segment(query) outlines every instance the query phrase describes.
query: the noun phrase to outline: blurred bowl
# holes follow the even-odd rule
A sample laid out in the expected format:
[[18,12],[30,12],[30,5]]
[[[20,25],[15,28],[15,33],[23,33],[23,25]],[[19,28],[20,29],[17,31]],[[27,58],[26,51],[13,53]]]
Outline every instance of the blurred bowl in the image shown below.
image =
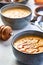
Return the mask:
[[[30,22],[32,16],[32,12],[30,8],[24,5],[17,5],[16,3],[16,5],[12,3],[13,4],[6,5],[1,8],[1,18],[5,25],[9,25],[10,26],[14,29],[20,29],[24,27],[29,23],[27,22]],[[11,8],[16,8],[17,7],[23,9],[21,8],[26,9],[31,12],[30,13],[29,15],[28,13],[28,15],[21,18],[11,18],[4,15],[3,15],[2,11],[3,12]]]
[[43,16],[43,6],[38,6],[37,8],[36,6],[35,12],[36,16]]
[[30,0],[23,0],[19,1],[15,1],[15,3],[27,4],[26,3]]
[[6,1],[3,0],[0,0],[0,8],[4,6],[5,5],[12,3],[12,2],[8,0],[9,1],[4,0]]
[[30,54],[24,53],[16,49],[14,45],[14,42],[22,36],[26,36],[24,35],[28,36],[33,35],[39,36],[43,38],[43,32],[36,31],[32,30],[27,30],[29,31],[24,31],[19,33],[15,35],[14,36],[12,40],[12,46],[13,52],[18,61],[19,61],[25,64],[32,65],[42,65],[43,63],[43,52],[41,53],[34,54]]
[[18,1],[11,1],[13,0],[8,1],[10,0],[6,1],[7,0],[3,1],[5,0],[0,0],[0,8],[4,6],[5,5],[13,3],[21,4],[25,4],[30,0],[26,0]]
[[4,4],[16,3],[25,4],[30,0],[0,0],[0,4],[6,5]]

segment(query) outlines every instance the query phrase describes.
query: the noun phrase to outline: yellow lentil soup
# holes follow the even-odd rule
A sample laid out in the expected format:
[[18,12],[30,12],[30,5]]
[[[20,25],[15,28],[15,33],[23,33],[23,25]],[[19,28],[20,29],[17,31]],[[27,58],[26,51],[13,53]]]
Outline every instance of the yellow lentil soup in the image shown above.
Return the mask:
[[2,12],[3,15],[10,18],[22,18],[27,16],[30,15],[31,12],[27,9],[26,8],[22,8],[14,7],[15,8],[11,8],[6,10]]
[[36,36],[32,35],[34,36],[30,35],[32,36],[25,36],[18,39],[14,42],[14,47],[18,50],[24,53],[34,54],[43,52],[43,38],[41,37]]

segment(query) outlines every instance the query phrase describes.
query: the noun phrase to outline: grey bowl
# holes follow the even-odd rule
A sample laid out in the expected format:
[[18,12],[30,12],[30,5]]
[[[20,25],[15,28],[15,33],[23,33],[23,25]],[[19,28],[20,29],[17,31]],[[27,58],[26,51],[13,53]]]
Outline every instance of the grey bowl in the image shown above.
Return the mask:
[[28,31],[24,31],[17,34],[13,36],[12,40],[11,44],[12,42],[12,49],[15,56],[17,60],[27,65],[43,65],[43,52],[41,53],[33,54],[29,54],[18,51],[14,46],[14,44],[15,40],[19,39],[19,37],[27,35],[27,36],[34,35],[39,36],[43,38],[43,32],[32,30],[26,30]]
[[[9,25],[10,26],[14,29],[20,29],[24,27],[29,23],[27,22],[30,22],[32,14],[32,12],[30,8],[24,5],[20,5],[12,3],[13,4],[10,4],[6,5],[1,8],[1,18],[5,25]],[[13,7],[26,8],[27,9],[31,12],[30,15],[27,16],[22,18],[10,18],[3,15],[2,12],[10,8],[12,8]]]

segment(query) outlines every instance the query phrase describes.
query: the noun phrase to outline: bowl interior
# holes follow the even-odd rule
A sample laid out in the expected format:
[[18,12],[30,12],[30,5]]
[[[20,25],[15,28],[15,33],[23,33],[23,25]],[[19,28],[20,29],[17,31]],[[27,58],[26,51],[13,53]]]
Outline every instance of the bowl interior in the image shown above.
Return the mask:
[[37,7],[35,10],[36,15],[43,16],[42,12],[43,14],[43,6],[39,6],[41,7]]
[[[12,45],[16,50],[17,50],[14,46],[14,42],[21,38],[21,37],[33,35],[40,37],[42,37],[43,39],[43,33],[38,31],[33,31],[29,30],[31,31],[26,31],[19,33],[18,34],[14,36],[12,40],[13,40]],[[24,53],[27,54],[29,53]],[[38,54],[40,53],[35,53]],[[23,52],[22,51],[22,53],[23,53]]]
[[24,5],[20,5],[14,4],[8,4],[10,5],[6,5],[1,8],[1,15],[5,17],[10,18],[8,17],[3,15],[3,12],[10,9],[15,8],[27,9],[27,10],[31,12],[26,16],[30,16],[28,15],[32,14],[32,12],[30,8]]

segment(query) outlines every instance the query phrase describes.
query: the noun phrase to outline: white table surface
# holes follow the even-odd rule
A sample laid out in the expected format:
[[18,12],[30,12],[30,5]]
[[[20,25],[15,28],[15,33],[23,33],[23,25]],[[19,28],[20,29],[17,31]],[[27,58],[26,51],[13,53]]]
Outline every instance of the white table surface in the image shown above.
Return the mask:
[[[25,65],[18,62],[13,54],[11,44],[11,42],[13,35],[9,40],[5,41],[1,41],[0,39],[0,65]],[[40,29],[38,27],[28,24],[24,29],[20,30],[14,30],[14,35],[22,31],[29,30],[39,30],[40,32]],[[36,4],[35,6],[33,0],[30,0],[26,5],[30,7],[32,9],[33,15],[34,13],[34,9],[36,8]],[[1,17],[0,19],[0,25],[4,24],[3,23],[1,20]]]

